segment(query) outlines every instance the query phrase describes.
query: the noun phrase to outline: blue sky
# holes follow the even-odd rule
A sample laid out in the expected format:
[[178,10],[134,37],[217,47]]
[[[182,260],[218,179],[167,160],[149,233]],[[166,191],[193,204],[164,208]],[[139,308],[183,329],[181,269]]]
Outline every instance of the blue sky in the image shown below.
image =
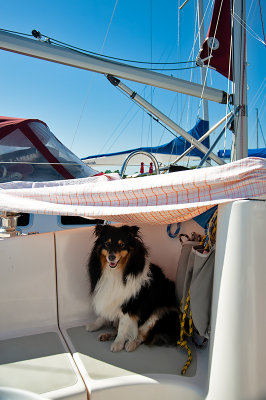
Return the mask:
[[[40,119],[46,122],[57,138],[80,157],[105,152],[112,152],[145,145],[160,145],[173,139],[172,135],[150,119],[144,112],[110,84],[103,75],[76,69],[7,52],[0,51],[1,94],[0,99],[1,115]],[[60,41],[88,50],[126,59],[159,62],[181,61],[194,60],[198,51],[198,41],[192,56],[191,51],[194,39],[194,21],[195,1],[190,0],[178,16],[178,1],[170,0],[117,0],[45,0],[15,0],[11,2],[1,1],[0,28],[30,34],[33,29],[37,29],[43,34]],[[248,51],[249,148],[256,148],[256,108],[258,108],[261,126],[266,137],[266,115],[266,76],[265,72],[266,48],[263,44],[254,38],[255,34],[263,38],[259,9],[259,0],[247,0],[248,25],[253,31],[247,35]],[[140,94],[187,130],[191,129],[197,120],[197,116],[202,116],[198,100],[186,96],[125,81],[125,83]],[[227,80],[213,71],[208,77],[208,85],[227,90]],[[225,105],[210,104],[210,124],[214,123],[225,115]],[[200,82],[200,74],[199,69],[195,70],[165,72],[189,80],[193,71],[193,81]],[[266,15],[265,1],[261,0],[263,19]],[[230,145],[230,132],[226,139],[226,148]],[[260,132],[259,133],[259,146],[264,146]],[[224,138],[220,143],[219,148],[224,148]],[[210,14],[206,14],[207,19],[206,32]]]

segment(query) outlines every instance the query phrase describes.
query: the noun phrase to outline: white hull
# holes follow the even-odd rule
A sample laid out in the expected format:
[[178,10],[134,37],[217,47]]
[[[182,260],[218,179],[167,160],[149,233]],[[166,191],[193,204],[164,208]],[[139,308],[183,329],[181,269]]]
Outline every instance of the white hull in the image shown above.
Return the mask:
[[[104,156],[92,158],[85,160],[84,159],[84,163],[88,165],[93,167],[97,166],[97,167],[102,165],[105,166],[114,165],[119,167],[119,170],[125,159],[130,153],[129,153],[120,155]],[[151,159],[143,154],[134,156],[130,162],[130,166],[136,167],[136,171],[140,169],[141,162],[144,162],[148,169]],[[172,163],[177,159],[177,155],[166,154],[156,153],[151,153],[157,160],[160,163],[164,165],[168,165]],[[199,158],[191,156],[192,157],[184,157],[181,162],[185,164],[189,161],[199,161]]]

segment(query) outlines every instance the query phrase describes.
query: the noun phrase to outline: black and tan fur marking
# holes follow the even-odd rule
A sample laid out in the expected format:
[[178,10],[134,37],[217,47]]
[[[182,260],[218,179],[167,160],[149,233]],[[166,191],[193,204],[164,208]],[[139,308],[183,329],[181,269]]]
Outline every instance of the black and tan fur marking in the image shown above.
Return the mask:
[[103,341],[115,338],[110,351],[119,351],[124,348],[128,351],[133,351],[143,342],[152,344],[156,343],[173,344],[178,340],[180,331],[178,309],[174,283],[166,278],[161,269],[148,261],[148,252],[139,235],[139,228],[135,226],[123,226],[117,227],[110,225],[100,225],[95,228],[96,241],[89,260],[88,269],[91,285],[91,295],[95,311],[98,316],[96,321],[87,325],[86,329],[90,331],[99,329],[107,323],[116,323],[117,329],[113,331],[101,334],[98,339]]

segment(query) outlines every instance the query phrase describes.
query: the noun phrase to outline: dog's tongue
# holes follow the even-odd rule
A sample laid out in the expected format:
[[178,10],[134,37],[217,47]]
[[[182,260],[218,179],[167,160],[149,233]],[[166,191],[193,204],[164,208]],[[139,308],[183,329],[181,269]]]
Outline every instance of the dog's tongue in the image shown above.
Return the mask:
[[111,262],[110,261],[109,266],[112,268],[116,267],[117,263],[115,262]]

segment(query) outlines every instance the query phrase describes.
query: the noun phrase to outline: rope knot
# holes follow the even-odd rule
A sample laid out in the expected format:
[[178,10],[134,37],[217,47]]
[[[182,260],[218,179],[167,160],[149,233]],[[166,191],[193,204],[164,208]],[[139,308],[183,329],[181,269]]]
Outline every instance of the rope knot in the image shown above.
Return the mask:
[[180,341],[182,340],[178,341],[177,340],[177,345],[179,345],[181,347],[186,347],[188,344],[186,340]]

